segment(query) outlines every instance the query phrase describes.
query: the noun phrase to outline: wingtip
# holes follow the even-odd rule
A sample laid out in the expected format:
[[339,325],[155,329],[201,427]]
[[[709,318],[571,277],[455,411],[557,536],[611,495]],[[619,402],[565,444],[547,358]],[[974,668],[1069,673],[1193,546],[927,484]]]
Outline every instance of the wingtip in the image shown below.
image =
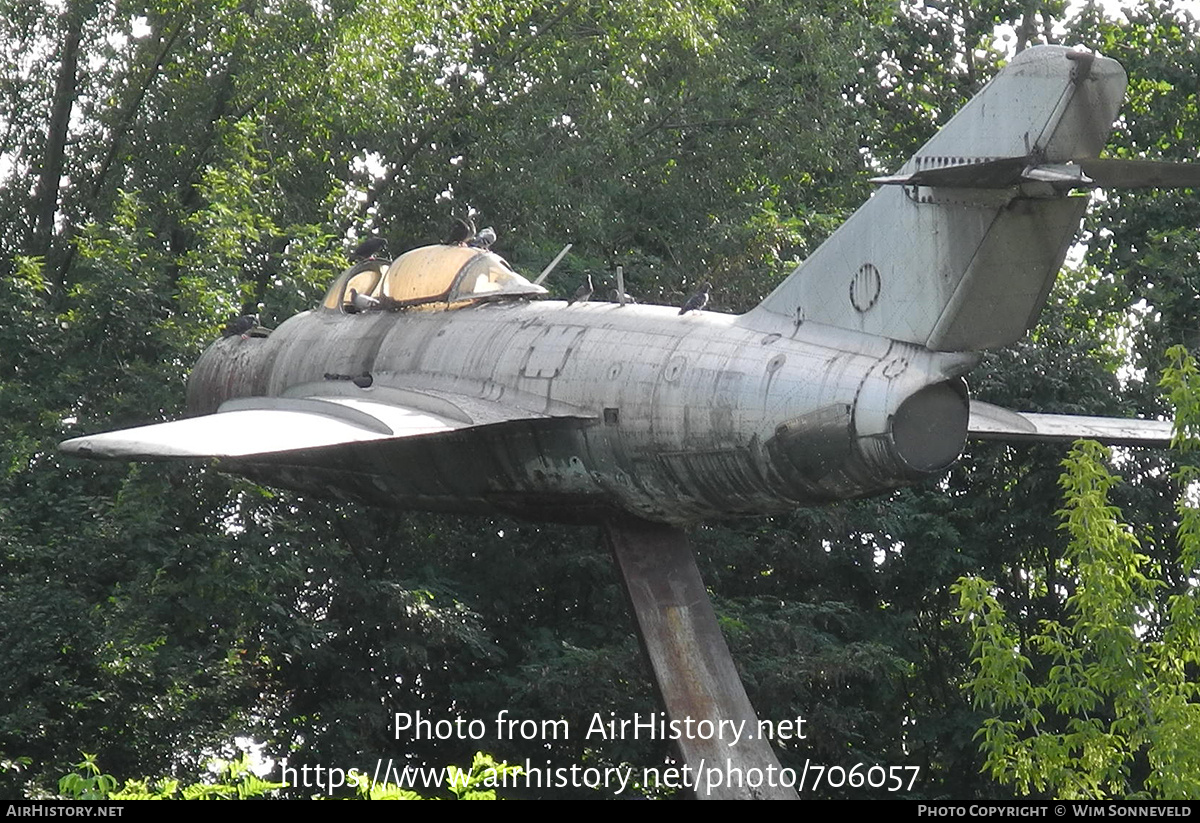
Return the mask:
[[64,453],[73,455],[90,456],[92,451],[91,446],[86,437],[68,439],[58,444],[58,450]]

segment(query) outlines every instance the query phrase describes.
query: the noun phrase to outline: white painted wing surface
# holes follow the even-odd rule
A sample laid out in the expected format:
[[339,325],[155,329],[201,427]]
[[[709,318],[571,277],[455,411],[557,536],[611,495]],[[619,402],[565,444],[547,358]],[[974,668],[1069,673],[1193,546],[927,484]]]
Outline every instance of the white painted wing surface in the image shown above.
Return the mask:
[[447,431],[472,425],[452,416],[389,404],[339,397],[320,398],[255,398],[227,402],[214,414],[67,440],[60,447],[63,451],[85,457],[134,460],[220,458],[242,457],[356,442],[406,437]]
[[991,439],[1015,442],[1069,442],[1079,439],[1095,440],[1108,445],[1117,445],[1170,447],[1173,433],[1173,423],[1169,421],[1018,412],[983,402],[971,400],[968,436],[978,439]]

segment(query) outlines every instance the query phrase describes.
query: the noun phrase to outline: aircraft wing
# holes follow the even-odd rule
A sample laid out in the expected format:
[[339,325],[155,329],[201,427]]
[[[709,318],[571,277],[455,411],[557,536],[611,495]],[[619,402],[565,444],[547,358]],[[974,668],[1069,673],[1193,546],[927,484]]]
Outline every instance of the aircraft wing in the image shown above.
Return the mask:
[[1108,445],[1157,446],[1170,447],[1173,434],[1173,423],[1169,421],[1018,412],[972,399],[967,435],[975,439],[1038,442],[1069,442],[1079,439],[1095,440]]
[[370,441],[394,440],[520,420],[528,421],[578,415],[538,414],[485,401],[442,393],[389,390],[389,397],[373,400],[337,396],[244,398],[227,401],[214,414],[71,439],[59,445],[64,452],[85,457],[126,460],[195,459],[240,459]]

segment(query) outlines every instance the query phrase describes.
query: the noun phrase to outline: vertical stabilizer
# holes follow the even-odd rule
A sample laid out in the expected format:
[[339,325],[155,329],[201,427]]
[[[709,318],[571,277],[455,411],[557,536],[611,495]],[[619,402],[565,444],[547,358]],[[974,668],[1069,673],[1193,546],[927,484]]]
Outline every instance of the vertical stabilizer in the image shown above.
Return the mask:
[[[1047,167],[1099,155],[1124,96],[1126,73],[1117,61],[1056,46],[1041,46],[1021,52],[889,181],[897,184],[883,187],[743,320],[778,326],[779,320],[823,323],[923,345],[942,351],[975,350],[1004,345],[1019,339],[1035,322],[1081,219],[1088,197],[1067,195],[1073,182]],[[1041,176],[1027,173],[1036,166]]]

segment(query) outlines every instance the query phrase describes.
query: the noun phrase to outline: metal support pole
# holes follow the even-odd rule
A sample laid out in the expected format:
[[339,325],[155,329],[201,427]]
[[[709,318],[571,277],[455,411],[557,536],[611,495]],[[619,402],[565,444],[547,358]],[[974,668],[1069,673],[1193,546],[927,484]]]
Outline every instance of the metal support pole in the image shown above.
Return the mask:
[[[633,608],[643,646],[649,657],[659,692],[670,720],[680,722],[708,720],[715,726],[725,720],[744,730],[736,746],[730,734],[679,739],[676,743],[694,781],[696,799],[797,799],[793,789],[763,781],[757,788],[728,777],[756,772],[761,777],[771,769],[779,776],[780,765],[768,740],[759,738],[757,717],[735,668],[684,532],[678,528],[632,519],[606,522],[603,532],[617,564]],[[708,769],[717,769],[723,777],[719,786],[708,786],[704,779]]]

